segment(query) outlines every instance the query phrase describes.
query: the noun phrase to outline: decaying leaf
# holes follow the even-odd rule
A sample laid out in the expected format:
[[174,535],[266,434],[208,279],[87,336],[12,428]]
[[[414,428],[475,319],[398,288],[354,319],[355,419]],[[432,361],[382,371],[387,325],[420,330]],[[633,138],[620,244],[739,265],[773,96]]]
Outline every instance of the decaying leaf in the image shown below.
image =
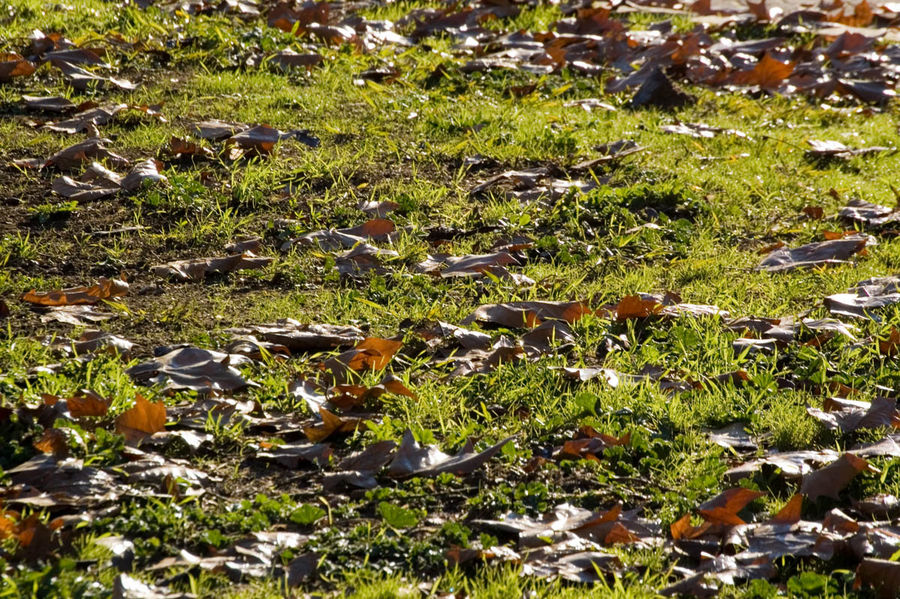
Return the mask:
[[232,135],[226,142],[226,146],[234,146],[246,152],[261,155],[267,155],[271,153],[277,143],[285,139],[293,138],[311,147],[318,147],[320,141],[305,130],[295,130],[284,132],[265,125],[260,125]]
[[101,278],[98,283],[89,287],[78,287],[46,292],[39,292],[32,290],[21,296],[21,300],[35,305],[51,307],[96,304],[104,300],[125,296],[128,292],[129,285],[122,280]]
[[55,167],[61,170],[69,170],[89,161],[104,159],[115,166],[124,166],[128,164],[127,160],[109,151],[105,144],[112,144],[111,140],[104,138],[93,137],[62,150],[51,156],[44,162],[43,167]]
[[292,319],[280,319],[275,323],[228,329],[227,332],[237,336],[241,339],[246,340],[252,335],[255,344],[260,340],[283,347],[293,354],[327,351],[353,346],[363,341],[365,337],[363,331],[355,327],[339,325],[315,324],[304,324]]
[[304,443],[300,444],[282,444],[257,452],[256,458],[273,461],[288,469],[296,469],[302,463],[325,465],[333,451],[328,444],[319,444]]
[[832,463],[803,477],[800,492],[811,500],[821,497],[839,498],[838,494],[861,472],[874,469],[866,460],[851,453],[845,453]]
[[[47,129],[58,132],[73,134],[84,131],[90,131],[97,127],[108,123],[120,112],[128,108],[128,104],[120,103],[101,106],[95,105],[75,114],[70,118],[66,120],[49,123],[43,126]],[[46,101],[41,105],[39,105],[43,111],[48,109],[44,107],[49,103]],[[36,103],[31,105],[35,107]]]
[[271,257],[258,257],[250,251],[219,258],[201,258],[177,261],[162,265],[152,266],[153,273],[158,276],[172,276],[181,281],[199,281],[211,274],[221,274],[250,269],[259,269],[267,267],[275,260]]
[[121,184],[122,189],[128,192],[133,192],[138,190],[143,186],[149,183],[156,185],[165,185],[168,179],[158,171],[163,165],[159,161],[152,159],[148,159],[135,164],[126,176],[122,179]]
[[885,427],[900,428],[900,412],[897,408],[896,399],[881,397],[869,402],[836,398],[829,398],[823,401],[823,409],[807,408],[808,413],[819,420],[830,429],[845,432],[852,432],[860,429]]
[[852,256],[862,251],[868,242],[868,237],[861,235],[855,235],[839,239],[807,244],[794,249],[783,248],[777,249],[766,256],[756,269],[771,272],[784,272],[798,268],[804,268],[843,263]]
[[876,591],[876,596],[880,599],[891,599],[900,595],[900,563],[892,560],[865,558],[857,567],[854,588],[858,589],[864,586],[873,587]]
[[151,435],[164,429],[166,420],[166,408],[162,402],[150,402],[138,394],[134,406],[121,414],[116,420],[116,430],[124,435],[128,441],[136,441],[146,436]]
[[394,355],[402,346],[402,342],[374,337],[367,337],[353,348],[323,362],[320,366],[322,370],[331,372],[335,379],[336,385],[346,381],[351,371],[374,370],[380,370],[387,367]]
[[853,199],[848,202],[848,205],[840,209],[839,216],[844,219],[864,226],[873,227],[879,227],[900,221],[900,212],[891,208],[857,199]]
[[807,143],[813,148],[805,153],[807,157],[817,159],[829,159],[833,158],[847,160],[856,156],[861,156],[889,151],[891,148],[876,146],[877,147],[853,148],[849,147],[842,143],[834,141],[808,140]]
[[387,475],[393,478],[401,478],[434,476],[447,472],[459,475],[466,475],[481,467],[485,463],[500,452],[504,445],[511,441],[514,437],[510,437],[498,443],[479,453],[474,451],[474,445],[470,442],[454,456],[447,455],[434,446],[422,446],[415,439],[411,431],[407,430],[404,434],[401,444],[389,465]]
[[230,391],[246,387],[252,383],[244,378],[234,366],[249,363],[249,359],[239,356],[206,350],[190,346],[178,346],[173,348],[165,347],[157,349],[155,358],[138,364],[126,372],[140,384],[161,384],[166,391],[189,389],[203,392]]
[[826,297],[824,301],[826,307],[834,314],[862,318],[870,318],[878,320],[877,311],[900,302],[900,277],[894,276],[878,277],[862,281],[845,293],[837,294]]
[[322,421],[309,426],[304,427],[303,432],[311,443],[319,443],[336,434],[347,433],[352,433],[358,430],[366,430],[365,420],[358,417],[345,417],[339,416],[324,408],[319,408],[319,415]]
[[483,325],[492,325],[510,328],[534,328],[546,320],[561,320],[571,324],[579,320],[585,315],[593,312],[588,305],[582,301],[563,302],[527,301],[525,302],[514,302],[503,304],[488,304],[479,307],[462,321],[466,325],[477,322]]
[[4,52],[0,54],[0,82],[7,82],[16,77],[30,76],[34,73],[36,69],[34,65],[22,56],[16,53]]

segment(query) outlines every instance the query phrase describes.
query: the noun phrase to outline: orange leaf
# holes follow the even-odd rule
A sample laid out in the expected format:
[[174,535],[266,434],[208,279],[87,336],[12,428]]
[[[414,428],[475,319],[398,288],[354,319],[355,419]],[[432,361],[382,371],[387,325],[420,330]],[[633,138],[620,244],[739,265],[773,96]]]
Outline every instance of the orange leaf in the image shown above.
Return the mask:
[[755,85],[765,89],[772,89],[776,88],[787,78],[793,73],[795,64],[794,62],[783,63],[774,58],[767,52],[752,70],[739,72],[734,75],[733,82],[739,85]]
[[45,429],[41,439],[33,443],[34,448],[46,454],[52,454],[58,457],[62,457],[68,454],[68,447],[67,440],[64,433],[59,429],[53,428]]
[[87,390],[83,390],[79,394],[68,399],[67,403],[70,415],[74,418],[91,417],[101,417],[106,415],[108,411],[110,403],[95,392]]
[[138,394],[133,407],[120,415],[116,420],[116,429],[126,437],[129,441],[136,440],[163,430],[166,422],[166,408],[162,402],[150,402]]
[[646,300],[637,295],[629,295],[622,298],[616,307],[616,316],[618,321],[636,318],[646,318],[653,315],[659,314],[663,308],[662,304],[652,299]]

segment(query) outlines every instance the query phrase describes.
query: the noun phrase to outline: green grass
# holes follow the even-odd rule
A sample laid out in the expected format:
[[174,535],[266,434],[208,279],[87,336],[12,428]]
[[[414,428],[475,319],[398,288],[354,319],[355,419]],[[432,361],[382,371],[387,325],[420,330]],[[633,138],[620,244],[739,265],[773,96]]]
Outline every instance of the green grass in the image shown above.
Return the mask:
[[[596,306],[635,292],[677,291],[685,302],[715,304],[734,315],[825,317],[821,299],[868,277],[895,273],[900,265],[900,244],[887,235],[852,264],[780,275],[754,271],[760,248],[780,239],[793,246],[820,239],[840,223],[803,218],[802,207],[820,205],[830,217],[852,197],[895,206],[892,183],[900,158],[895,152],[822,165],[803,157],[807,139],[838,140],[854,146],[898,146],[895,104],[869,114],[850,105],[825,108],[801,98],[759,98],[692,88],[698,102],[674,113],[625,109],[628,97],[605,95],[601,81],[567,71],[543,77],[507,71],[462,75],[448,38],[429,39],[426,47],[359,54],[348,46],[325,48],[322,67],[284,72],[271,65],[246,66],[248,55],[293,47],[302,52],[302,40],[257,21],[218,15],[189,16],[92,0],[70,0],[66,11],[50,11],[34,0],[15,0],[0,18],[0,51],[22,50],[32,29],[62,32],[81,45],[118,33],[147,47],[112,51],[119,75],[140,83],[136,91],[75,91],[52,69],[0,86],[0,162],[47,156],[82,139],[30,127],[19,101],[22,93],[64,95],[72,100],[162,105],[166,123],[133,111],[100,128],[113,150],[133,160],[161,157],[170,186],[89,202],[70,202],[49,193],[52,174],[3,167],[0,177],[0,295],[12,311],[0,333],[0,407],[36,406],[45,394],[67,397],[88,388],[112,399],[110,419],[95,430],[62,420],[72,455],[110,470],[124,464],[122,440],[105,426],[140,395],[175,406],[196,399],[190,392],[170,396],[135,384],[125,371],[159,345],[186,343],[219,350],[229,342],[228,328],[283,319],[363,326],[371,336],[399,336],[414,348],[413,324],[436,320],[457,324],[480,303],[588,299]],[[471,437],[483,448],[511,434],[518,437],[481,474],[385,483],[376,490],[337,494],[322,493],[319,473],[262,467],[251,460],[259,434],[209,420],[214,445],[191,455],[177,446],[168,453],[223,479],[203,497],[133,497],[71,530],[71,544],[36,562],[13,560],[11,545],[0,550],[1,596],[105,596],[117,573],[107,551],[93,542],[101,535],[123,535],[135,541],[134,574],[150,582],[147,567],[182,550],[204,556],[258,530],[292,530],[311,536],[308,548],[324,556],[317,575],[300,590],[358,597],[451,593],[476,597],[652,597],[671,582],[672,555],[653,550],[614,549],[631,568],[590,589],[520,576],[514,565],[449,566],[447,548],[492,540],[473,521],[516,511],[536,516],[565,501],[600,510],[619,501],[652,514],[664,527],[727,487],[728,452],[708,442],[704,431],[740,420],[775,449],[849,447],[854,440],[829,434],[806,411],[824,398],[807,388],[779,389],[775,378],[793,375],[802,383],[843,382],[868,400],[900,382],[896,359],[879,355],[876,342],[900,324],[900,312],[888,310],[882,322],[858,322],[860,343],[834,339],[817,348],[794,344],[773,355],[737,355],[718,318],[619,323],[590,315],[572,326],[578,340],[570,353],[504,365],[490,374],[447,380],[448,370],[412,352],[391,366],[418,397],[386,395],[374,403],[370,429],[333,443],[339,456],[412,429],[419,440],[453,451]],[[17,298],[22,292],[94,283],[101,276],[125,276],[133,292],[107,308],[120,314],[102,327],[137,343],[132,361],[106,356],[83,363],[57,354],[42,340],[77,338],[81,330],[42,320]],[[358,207],[361,200],[394,201],[401,207],[389,216],[401,230],[389,273],[348,282],[333,272],[334,257],[317,250],[277,251],[287,234],[275,228],[277,219],[296,219],[292,234],[357,225],[368,218]],[[597,173],[598,189],[547,203],[521,203],[497,193],[473,199],[467,191],[490,174],[552,163],[565,168],[596,155],[596,145],[631,138],[647,149]],[[269,157],[246,160],[172,160],[163,150],[172,135],[186,137],[193,121],[211,119],[309,130],[322,140],[317,149],[286,140]],[[486,253],[497,239],[516,234],[532,237],[540,253],[519,270],[538,285],[432,278],[411,268],[429,253]],[[179,285],[152,275],[150,266],[180,259],[224,255],[225,244],[248,234],[264,238],[263,255],[278,256],[273,266]],[[835,564],[784,559],[779,581],[724,588],[726,597],[771,597],[778,584],[797,597],[823,586],[834,596],[865,596]],[[551,367],[600,365],[631,374],[653,366],[682,381],[745,370],[751,380],[744,386],[710,384],[676,395],[651,384],[568,383]],[[274,414],[309,411],[286,391],[298,374],[310,373],[320,355],[244,367],[259,386],[238,394]],[[633,434],[628,447],[611,449],[600,463],[553,461],[532,474],[523,469],[531,459],[568,440],[582,424],[612,435]],[[171,578],[171,588],[203,596],[276,597],[286,592],[277,576],[233,584],[223,573],[193,572]],[[0,421],[5,471],[30,458],[45,427],[25,417]],[[859,476],[849,494],[900,493],[896,461],[873,460],[883,473]],[[761,519],[782,505],[798,485],[760,475],[743,483],[770,493],[750,510]],[[541,7],[489,25],[493,28],[543,30],[561,15],[556,7]],[[660,131],[675,120],[740,130],[747,135],[696,139]],[[434,249],[423,239],[433,226],[485,230]],[[351,83],[361,72],[389,61],[402,73],[392,84]],[[396,19],[426,2],[402,2],[363,11],[368,18]],[[566,106],[567,101],[595,97],[621,108],[614,113]],[[91,233],[120,226],[143,227],[123,236],[96,237]],[[492,165],[481,171],[467,169],[464,159],[478,155]],[[311,505],[325,514],[310,523],[296,512]],[[809,518],[820,518],[832,504],[807,505]],[[631,24],[645,27],[659,18],[636,14]],[[536,87],[522,98],[508,91],[527,83]],[[406,510],[386,517],[383,501]],[[611,337],[622,349],[601,355]],[[634,229],[652,220],[660,229]]]

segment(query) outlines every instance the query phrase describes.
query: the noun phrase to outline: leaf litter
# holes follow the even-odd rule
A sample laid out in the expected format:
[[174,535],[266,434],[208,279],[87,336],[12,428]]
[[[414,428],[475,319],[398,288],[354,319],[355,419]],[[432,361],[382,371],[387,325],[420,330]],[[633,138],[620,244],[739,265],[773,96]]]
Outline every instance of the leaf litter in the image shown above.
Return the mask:
[[[226,353],[188,345],[162,347],[127,370],[136,383],[169,394],[185,390],[198,393],[196,403],[171,406],[138,396],[131,407],[110,413],[112,401],[88,390],[36,409],[46,425],[59,415],[117,430],[128,440],[127,461],[114,472],[67,457],[69,438],[61,429],[47,426],[33,444],[40,454],[5,471],[14,485],[2,492],[7,502],[57,510],[62,506],[93,509],[133,493],[177,497],[212,486],[216,478],[182,461],[144,452],[177,436],[196,451],[210,439],[195,432],[210,415],[246,424],[251,434],[268,431],[266,440],[254,439],[255,458],[291,469],[315,467],[323,490],[374,489],[394,479],[481,476],[509,444],[521,441],[510,437],[477,451],[470,439],[455,456],[417,440],[409,428],[395,441],[377,441],[346,454],[343,447],[370,425],[380,426],[379,414],[350,412],[389,393],[417,401],[418,396],[384,371],[408,366],[408,335],[379,338],[356,326],[306,324],[284,319],[270,324],[233,327]],[[888,7],[859,7],[849,16],[839,6],[779,16],[762,2],[742,12],[714,11],[702,1],[683,17],[705,25],[676,34],[669,23],[630,32],[617,15],[632,6],[564,8],[564,16],[540,34],[502,32],[483,24],[519,14],[517,4],[479,2],[415,11],[397,23],[376,22],[328,3],[263,7],[245,0],[163,3],[160,8],[193,15],[221,12],[247,19],[266,11],[266,21],[310,44],[310,52],[278,51],[269,60],[283,66],[317,67],[327,44],[349,43],[362,53],[387,45],[408,47],[437,32],[459,43],[450,53],[466,57],[462,73],[509,69],[544,75],[564,68],[593,77],[606,68],[616,72],[606,91],[635,90],[628,107],[672,109],[693,100],[680,87],[683,83],[766,94],[851,97],[878,105],[893,97],[895,54],[863,34],[894,17]],[[762,457],[734,458],[725,479],[749,478],[763,468],[776,468],[799,492],[774,516],[761,520],[753,504],[764,492],[734,487],[701,504],[669,527],[616,504],[598,512],[565,504],[527,516],[513,511],[498,520],[471,520],[471,525],[514,535],[517,545],[457,551],[453,561],[513,559],[525,574],[585,583],[626,568],[608,549],[612,545],[662,546],[673,553],[675,583],[663,592],[707,593],[707,577],[725,584],[775,576],[774,560],[787,556],[810,556],[825,560],[848,550],[856,557],[856,585],[872,585],[883,597],[897,594],[897,575],[890,559],[900,544],[891,524],[854,517],[865,510],[892,509],[889,499],[844,502],[853,479],[876,470],[871,458],[900,455],[894,436],[844,451],[827,449],[784,452],[767,448],[740,422],[709,432],[709,442],[738,451],[763,451]],[[481,305],[459,324],[504,330],[498,336],[444,322],[430,323],[414,332],[425,346],[428,368],[450,363],[456,375],[495,372],[505,362],[549,356],[562,360],[579,341],[583,317],[595,317],[616,326],[652,327],[686,318],[711,319],[723,329],[778,348],[821,345],[833,339],[856,343],[857,329],[831,318],[732,319],[716,306],[684,303],[669,294],[628,295],[615,302],[514,300]],[[128,105],[78,106],[62,97],[24,96],[27,109],[68,117],[42,124],[55,133],[95,135],[34,164],[70,172],[90,162],[82,177],[59,176],[50,186],[56,194],[84,203],[166,182],[164,165],[153,159],[138,160],[124,177],[97,162],[123,169],[132,163],[112,151],[113,141],[97,133]],[[314,575],[319,557],[305,550],[307,534],[261,530],[203,558],[185,550],[156,564],[152,572],[172,567],[224,572],[234,580],[270,575],[286,578],[290,587]],[[335,268],[350,279],[387,272],[401,254],[371,244],[390,242],[397,226],[383,217],[399,204],[364,200],[358,208],[376,218],[356,227],[315,231],[286,241],[281,249],[306,248],[337,252]],[[27,51],[0,55],[0,81],[31,77],[47,61],[77,90],[95,89],[98,84],[133,90],[131,82],[110,76],[114,53],[78,47],[59,35],[36,32]],[[522,202],[551,202],[596,188],[598,181],[572,178],[642,149],[629,140],[597,149],[599,156],[571,167],[531,167],[493,175],[470,189],[474,198],[499,193]],[[243,371],[255,368],[273,354],[312,360],[310,379],[292,387],[294,396],[316,407],[312,424],[289,415],[267,417],[258,406],[229,397],[254,384]],[[96,306],[125,296],[129,286],[120,280],[102,279],[97,285],[23,294],[20,299],[45,311],[43,317],[78,326],[111,318]],[[231,160],[271,155],[277,143],[291,139],[313,148],[321,143],[312,133],[210,120],[191,124],[195,136],[221,146]],[[806,412],[838,436],[896,427],[898,412],[892,396],[866,401],[836,397]],[[443,279],[490,277],[520,281],[507,267],[524,265],[529,257],[515,249],[494,248],[489,252],[460,255],[433,253],[415,268]],[[757,269],[773,273],[847,262],[874,241],[860,234],[769,252]],[[257,257],[258,239],[228,247],[229,257],[179,260],[153,267],[154,275],[198,282],[209,274],[269,266],[274,259]],[[873,318],[897,301],[894,276],[866,280],[847,292],[823,298],[834,316]],[[607,435],[585,427],[555,447],[555,458],[601,461],[630,444],[631,434]],[[615,387],[621,381],[648,382],[688,392],[707,382],[679,381],[656,369],[629,375],[601,365],[562,367],[564,375],[583,383],[599,377]],[[45,555],[58,524],[4,512],[3,534],[14,536],[28,556]],[[709,23],[776,23],[779,36],[801,26],[811,39],[801,47],[788,38],[741,41],[711,37]],[[892,224],[896,210],[854,199],[838,215],[867,229]],[[810,158],[851,159],[889,150],[810,140]],[[68,344],[79,354],[109,347],[128,350],[119,336],[90,330]],[[170,596],[166,585],[152,585],[120,573],[113,594]],[[662,130],[703,140],[739,132],[677,121]],[[215,159],[212,148],[173,136],[168,146],[170,155]],[[823,497],[844,504],[849,513],[833,508],[820,522],[801,520],[807,506]],[[405,76],[394,68],[370,69],[359,78],[384,83]],[[721,374],[723,385],[749,381],[747,372]],[[615,107],[599,100],[569,104],[614,112]]]

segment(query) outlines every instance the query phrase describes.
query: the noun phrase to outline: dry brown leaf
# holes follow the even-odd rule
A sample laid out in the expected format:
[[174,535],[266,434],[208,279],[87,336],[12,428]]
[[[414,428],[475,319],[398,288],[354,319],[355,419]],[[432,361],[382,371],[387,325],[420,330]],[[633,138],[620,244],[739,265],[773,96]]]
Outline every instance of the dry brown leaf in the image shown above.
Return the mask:
[[16,77],[30,76],[37,70],[33,64],[17,53],[4,53],[0,52],[0,82],[7,82]]
[[851,432],[861,429],[868,429],[884,427],[900,428],[900,412],[894,399],[881,397],[869,402],[836,398],[828,398],[824,400],[822,410],[814,408],[807,408],[808,413],[819,420],[830,429],[845,432]]
[[752,70],[736,73],[732,78],[732,82],[738,85],[758,86],[767,90],[772,90],[776,89],[793,73],[795,64],[791,62],[784,63],[774,58],[767,52]]
[[827,497],[837,500],[841,491],[861,472],[874,469],[866,460],[851,453],[845,453],[832,463],[803,477],[800,493],[812,500],[822,497]]
[[367,429],[364,419],[357,417],[342,417],[335,414],[324,408],[320,408],[318,412],[323,422],[313,425],[304,427],[303,432],[311,443],[318,443],[323,441],[336,434],[349,434],[359,430],[363,430]]
[[121,185],[122,189],[128,192],[133,192],[138,190],[149,183],[156,185],[166,185],[168,181],[164,175],[160,174],[159,169],[163,167],[162,163],[154,159],[147,159],[140,162],[136,163],[129,173],[122,180]]
[[868,237],[860,235],[850,237],[807,244],[794,249],[782,248],[769,253],[758,266],[756,270],[764,270],[770,272],[783,272],[799,268],[820,266],[824,265],[842,263],[855,254],[862,251],[868,242]]
[[89,390],[82,390],[78,394],[67,399],[66,401],[69,412],[72,417],[77,419],[87,417],[104,417],[109,411],[110,401],[101,397],[99,394]]
[[741,488],[732,488],[712,499],[705,502],[698,507],[698,513],[707,521],[715,524],[738,525],[745,523],[736,514],[752,501],[765,495],[764,492]]
[[168,145],[166,149],[171,155],[180,157],[183,156],[198,156],[206,158],[214,158],[215,154],[212,149],[197,144],[191,141],[174,136],[172,136],[169,141]]
[[116,420],[116,430],[125,436],[128,441],[135,441],[164,430],[166,421],[166,410],[164,402],[150,402],[141,395],[137,395],[133,407],[119,415]]
[[166,264],[153,266],[151,270],[156,276],[173,276],[182,281],[201,281],[208,275],[216,273],[220,274],[249,269],[261,269],[267,267],[275,260],[271,257],[259,257],[251,252],[246,252],[218,258],[201,258],[171,262]]
[[900,562],[890,560],[870,558],[864,558],[857,568],[854,589],[859,589],[865,586],[875,588],[877,599],[894,599],[900,595]]
[[119,187],[74,180],[67,176],[62,176],[53,180],[51,187],[53,192],[63,197],[80,202],[90,201],[114,195],[119,192]]
[[480,453],[476,453],[470,441],[460,452],[453,456],[447,455],[435,446],[422,446],[415,439],[411,431],[407,430],[404,434],[402,441],[388,468],[388,476],[395,478],[407,478],[415,476],[435,476],[441,473],[447,472],[459,475],[465,475],[474,471],[500,452],[503,446],[515,437],[509,437]]
[[110,139],[94,137],[73,145],[58,152],[46,160],[43,165],[44,168],[53,166],[61,170],[66,170],[74,168],[88,161],[104,159],[116,166],[124,166],[128,164],[127,160],[113,153],[107,149],[106,144],[112,143]]
[[235,366],[250,363],[249,359],[242,356],[206,350],[190,346],[177,346],[157,349],[155,357],[130,368],[127,373],[140,384],[162,384],[167,391],[189,389],[207,393],[211,392],[230,391],[243,388],[253,384],[242,376]]
[[803,494],[797,493],[788,501],[776,515],[771,518],[770,523],[794,524],[800,521],[802,516]]
[[570,324],[579,320],[585,315],[593,312],[586,303],[580,301],[564,302],[526,301],[524,302],[512,302],[504,304],[489,304],[481,306],[463,320],[462,324],[466,325],[478,322],[484,325],[495,325],[510,328],[532,328],[538,326],[545,320],[561,320]]
[[79,287],[47,292],[39,292],[32,290],[21,296],[21,300],[35,305],[52,307],[77,305],[96,304],[103,300],[124,296],[128,293],[129,285],[122,280],[101,278],[97,284],[89,287]]
[[64,432],[57,428],[49,428],[44,430],[42,437],[33,443],[34,448],[44,453],[53,455],[57,457],[66,457],[68,454],[68,444],[66,436]]

